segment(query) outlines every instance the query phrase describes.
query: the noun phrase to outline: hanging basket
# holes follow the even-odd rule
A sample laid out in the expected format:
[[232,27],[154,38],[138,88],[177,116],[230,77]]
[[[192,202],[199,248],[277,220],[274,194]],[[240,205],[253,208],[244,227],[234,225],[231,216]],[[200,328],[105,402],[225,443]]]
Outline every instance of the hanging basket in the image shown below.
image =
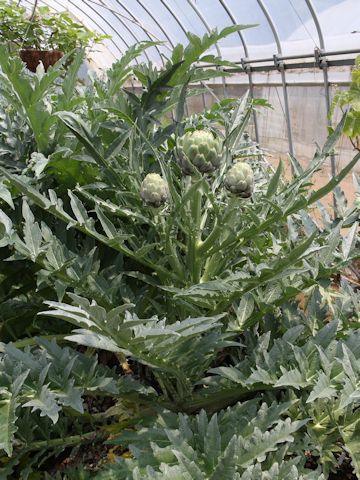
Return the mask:
[[64,53],[56,50],[52,51],[31,49],[25,50],[20,50],[20,57],[30,71],[35,72],[37,67],[41,61],[43,63],[45,71],[47,71],[49,67],[55,64],[59,60],[63,57]]

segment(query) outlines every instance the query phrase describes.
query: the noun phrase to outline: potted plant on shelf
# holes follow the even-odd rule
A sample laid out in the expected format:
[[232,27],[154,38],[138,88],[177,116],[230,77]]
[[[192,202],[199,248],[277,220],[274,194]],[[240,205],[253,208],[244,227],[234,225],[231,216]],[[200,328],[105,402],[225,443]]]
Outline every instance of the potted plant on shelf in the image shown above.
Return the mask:
[[41,61],[46,71],[50,66],[55,64],[63,55],[79,47],[88,48],[108,37],[91,31],[82,24],[74,19],[70,13],[66,11],[54,13],[48,6],[37,7],[36,2],[32,12],[12,1],[0,0],[0,40],[10,43],[12,49],[18,50],[21,58],[26,64],[28,69],[34,72]]

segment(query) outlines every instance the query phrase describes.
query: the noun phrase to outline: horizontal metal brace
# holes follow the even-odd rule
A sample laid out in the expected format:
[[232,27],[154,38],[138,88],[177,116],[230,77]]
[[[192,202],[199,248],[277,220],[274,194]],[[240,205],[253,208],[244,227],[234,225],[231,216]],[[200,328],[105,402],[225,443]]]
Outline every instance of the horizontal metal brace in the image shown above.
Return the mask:
[[[244,68],[244,66],[249,64],[253,67],[253,64],[264,63],[274,63],[274,57],[267,57],[265,58],[252,58],[254,59],[246,58],[242,58],[241,61],[236,61],[232,63],[240,65]],[[360,54],[360,48],[358,49],[354,49],[334,51],[321,51],[322,56],[327,58],[332,56],[345,55],[356,55]],[[312,53],[306,54],[282,55],[281,58],[277,55],[277,57],[283,61],[291,60],[310,59],[315,60],[315,54],[313,51]],[[352,65],[354,62],[354,58],[349,58],[345,59],[338,59],[344,61],[352,61]],[[207,66],[216,66],[211,64],[210,64]],[[350,64],[349,62],[345,64]]]
[[[325,83],[322,81],[296,81],[287,79],[287,86],[291,88],[292,87],[322,87]],[[257,88],[274,87],[282,87],[282,81],[266,81],[253,79],[253,86]],[[249,86],[247,78],[242,82],[228,82],[227,86],[237,86],[235,87],[243,88],[247,90]],[[342,86],[346,87],[350,84],[350,80],[346,81],[330,81],[329,84],[331,86],[335,85],[337,87]],[[212,90],[216,87],[222,88],[222,84],[213,84],[209,83],[207,84]],[[190,88],[198,88],[198,84],[190,84]],[[143,88],[139,85],[135,85],[134,88],[140,90]],[[243,71],[240,73],[244,73]]]
[[[288,63],[283,62],[283,67],[285,70],[310,69],[319,68],[314,61],[310,62]],[[353,66],[355,62],[355,59],[343,59],[341,60],[327,60],[327,67],[342,66]],[[251,66],[251,72],[264,72],[278,70],[280,69],[274,64],[267,65]],[[244,70],[240,67],[238,68],[224,68],[224,72],[232,73],[243,72]]]
[[[327,57],[331,56],[346,55],[356,55],[360,54],[360,48],[354,49],[334,51],[330,51],[320,50],[322,55]],[[281,58],[283,60],[294,60],[301,59],[314,58],[315,54],[314,52],[308,54],[304,54],[282,55]],[[273,61],[273,57],[268,57],[264,58],[244,59],[249,63],[268,63]],[[241,63],[239,62],[233,62],[236,63]]]

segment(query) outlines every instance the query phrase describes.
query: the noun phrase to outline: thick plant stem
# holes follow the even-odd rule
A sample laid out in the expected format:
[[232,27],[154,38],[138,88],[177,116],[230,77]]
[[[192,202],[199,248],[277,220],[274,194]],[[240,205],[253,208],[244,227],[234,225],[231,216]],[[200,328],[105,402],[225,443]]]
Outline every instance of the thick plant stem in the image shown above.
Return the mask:
[[50,341],[54,340],[58,342],[60,342],[65,341],[65,337],[69,335],[67,334],[60,334],[58,335],[49,335],[37,337],[27,338],[21,339],[13,343],[13,346],[20,349],[29,346],[33,346],[38,345],[37,339],[43,340],[47,340]]
[[175,245],[172,238],[171,234],[171,230],[167,226],[165,220],[163,216],[160,216],[161,224],[165,240],[166,249],[166,253],[168,254],[170,264],[173,269],[180,278],[182,278],[184,274],[183,269],[178,257]]
[[31,450],[40,450],[45,448],[48,449],[61,446],[65,447],[79,444],[86,441],[92,441],[96,440],[97,441],[101,440],[105,438],[104,432],[95,431],[84,433],[85,434],[79,435],[70,436],[63,438],[59,438],[41,441],[32,442],[32,444],[28,447],[30,451]]
[[189,258],[189,269],[192,273],[192,281],[195,285],[200,282],[201,270],[201,259],[199,255],[199,251],[201,243],[201,215],[202,197],[202,193],[200,189],[195,192],[193,197],[191,200],[191,213],[193,221],[193,230],[191,235],[189,249],[190,247]]

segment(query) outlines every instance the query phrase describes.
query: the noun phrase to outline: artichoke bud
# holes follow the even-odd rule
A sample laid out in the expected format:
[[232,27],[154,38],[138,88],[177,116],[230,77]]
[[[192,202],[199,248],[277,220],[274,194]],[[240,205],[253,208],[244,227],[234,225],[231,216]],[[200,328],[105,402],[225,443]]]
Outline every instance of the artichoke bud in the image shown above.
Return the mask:
[[250,197],[253,191],[254,181],[254,177],[252,169],[249,165],[243,162],[237,162],[230,168],[226,174],[225,179],[225,186],[230,192],[243,198],[247,198]]
[[152,206],[157,208],[165,204],[169,196],[168,191],[168,187],[166,182],[159,174],[155,173],[147,174],[141,184],[140,195],[146,205]]
[[211,173],[220,166],[222,158],[222,141],[214,136],[211,131],[205,130],[198,130],[186,133],[177,139],[177,151],[181,167],[183,171],[186,175],[190,175],[194,173],[194,167],[202,173]]

